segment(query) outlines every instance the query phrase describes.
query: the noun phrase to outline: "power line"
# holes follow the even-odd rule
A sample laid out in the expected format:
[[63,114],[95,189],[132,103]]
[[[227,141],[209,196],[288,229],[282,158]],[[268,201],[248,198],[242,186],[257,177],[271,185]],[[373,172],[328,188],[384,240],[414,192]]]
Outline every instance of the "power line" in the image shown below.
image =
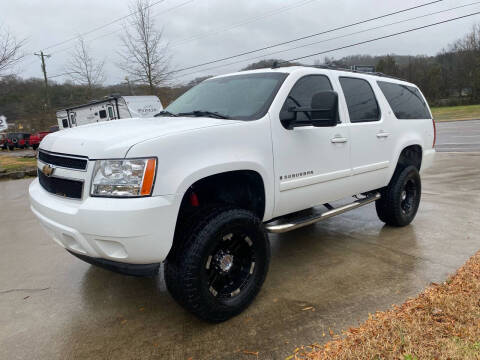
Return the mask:
[[[171,7],[164,10],[156,14],[157,15],[165,14],[166,13],[177,9],[195,1],[196,0],[188,0],[184,2]],[[110,36],[119,32],[123,30],[123,28],[121,28],[105,34],[103,34],[90,40],[87,42],[92,42],[99,39]],[[65,48],[52,52],[52,54],[55,54],[69,50],[74,48],[74,46],[70,46],[66,48]]]
[[387,24],[374,27],[363,30],[326,39],[281,50],[258,56],[248,58],[199,70],[180,75],[182,77],[192,75],[201,72],[218,69],[219,68],[229,66],[267,57],[274,55],[291,51],[296,50],[318,44],[349,37],[374,30],[376,30],[394,25],[396,25],[419,19],[452,11],[471,6],[480,4],[480,0],[472,3],[466,4],[443,10],[429,13],[422,15],[399,21],[394,22]]
[[287,60],[280,62],[279,64],[287,63],[300,60],[311,57],[325,54],[331,52],[353,47],[356,46],[381,40],[412,32],[431,27],[450,22],[462,19],[480,14],[480,10],[479,12],[472,13],[465,15],[434,23],[415,28],[410,29],[403,31],[371,39],[340,47],[324,51],[303,56]]
[[230,25],[225,27],[220,27],[211,31],[206,34],[183,38],[176,41],[169,47],[174,48],[195,40],[203,39],[209,37],[222,33],[241,26],[245,25],[273,16],[277,15],[283,12],[288,11],[309,4],[317,0],[302,0],[293,4],[285,6],[279,7],[248,19],[248,18],[236,23]]
[[[47,50],[64,44],[77,39],[81,37],[85,36],[109,26],[113,24],[123,20],[137,13],[138,13],[139,10],[130,13],[119,18],[115,19],[108,23],[102,25],[86,32],[75,36],[66,40],[57,43],[44,48],[43,50]],[[165,0],[160,0],[151,4],[144,9],[147,9],[164,2]]]
[[50,79],[55,78],[67,75],[75,74],[78,72],[66,72],[64,73],[58,74],[50,76],[47,78]]
[[353,23],[312,34],[272,45],[249,51],[244,52],[234,55],[206,62],[199,64],[186,67],[166,73],[165,75],[167,75],[178,72],[192,69],[220,62],[242,56],[254,53],[287,44],[303,40],[325,34],[348,28],[383,18],[395,15],[430,5],[444,1],[442,0],[436,0],[430,2],[393,12],[382,15]]

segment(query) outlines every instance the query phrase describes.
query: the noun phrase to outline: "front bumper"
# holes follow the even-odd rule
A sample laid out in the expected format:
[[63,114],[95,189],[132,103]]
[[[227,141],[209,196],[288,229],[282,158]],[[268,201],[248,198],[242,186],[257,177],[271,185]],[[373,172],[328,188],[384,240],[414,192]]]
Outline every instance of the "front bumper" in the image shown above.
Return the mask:
[[87,197],[83,200],[77,200],[67,199],[51,194],[44,190],[36,178],[29,187],[29,193],[31,204],[31,209],[47,232],[60,245],[69,251],[87,257],[101,259],[130,264],[150,264],[162,262],[167,256],[172,244],[179,204],[176,195],[125,199]]

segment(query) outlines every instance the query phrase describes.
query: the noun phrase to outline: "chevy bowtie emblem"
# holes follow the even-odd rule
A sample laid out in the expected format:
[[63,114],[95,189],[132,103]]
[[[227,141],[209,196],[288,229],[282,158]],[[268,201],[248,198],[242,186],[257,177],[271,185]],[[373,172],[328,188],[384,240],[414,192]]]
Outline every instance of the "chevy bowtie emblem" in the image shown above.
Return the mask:
[[42,173],[46,176],[49,177],[53,175],[55,169],[51,166],[47,164],[48,165],[44,165],[42,169]]

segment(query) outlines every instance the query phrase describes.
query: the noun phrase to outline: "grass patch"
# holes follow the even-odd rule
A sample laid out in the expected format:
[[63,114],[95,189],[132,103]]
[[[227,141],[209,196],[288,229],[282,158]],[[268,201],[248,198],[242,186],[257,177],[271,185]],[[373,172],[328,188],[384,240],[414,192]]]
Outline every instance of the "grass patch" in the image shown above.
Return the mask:
[[480,119],[480,105],[470,105],[466,106],[462,106],[442,107],[435,107],[431,108],[434,117],[436,121],[444,121],[461,120],[465,120]]
[[28,169],[35,168],[36,164],[36,158],[27,158],[4,155],[0,155],[0,169],[4,169],[8,172],[19,171],[23,171]]
[[313,351],[297,351],[292,358],[301,359],[399,359],[403,360],[438,359],[458,359],[466,360],[480,359],[480,252],[478,252],[444,284],[433,284],[415,299],[410,299],[400,306],[394,306],[391,310],[370,315],[368,320],[359,327],[346,330],[342,337],[338,337],[322,346],[312,345]]

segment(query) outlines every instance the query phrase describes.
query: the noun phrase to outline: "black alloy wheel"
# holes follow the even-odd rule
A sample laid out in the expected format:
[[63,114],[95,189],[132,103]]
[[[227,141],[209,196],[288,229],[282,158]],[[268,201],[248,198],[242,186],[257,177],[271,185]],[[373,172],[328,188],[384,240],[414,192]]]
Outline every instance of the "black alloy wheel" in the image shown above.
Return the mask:
[[205,266],[208,288],[211,294],[219,299],[226,298],[232,298],[240,294],[245,288],[252,276],[255,269],[256,259],[256,246],[248,235],[247,235],[239,229],[235,232],[231,232],[222,236],[213,250],[207,258]]
[[381,190],[381,198],[376,201],[376,209],[379,219],[388,225],[395,226],[405,226],[411,223],[415,217],[418,210],[421,198],[421,182],[419,172],[416,167],[411,165],[404,168],[400,168],[396,170],[388,186]]

